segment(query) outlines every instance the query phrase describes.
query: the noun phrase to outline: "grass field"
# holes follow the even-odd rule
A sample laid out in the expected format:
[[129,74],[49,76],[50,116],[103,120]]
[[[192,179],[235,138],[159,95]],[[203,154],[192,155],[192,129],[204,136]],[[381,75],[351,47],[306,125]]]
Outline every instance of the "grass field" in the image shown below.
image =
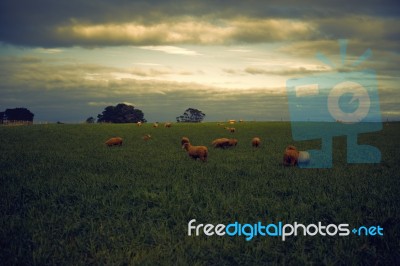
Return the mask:
[[[330,169],[308,169],[286,168],[281,165],[283,150],[288,144],[294,144],[301,150],[318,147],[318,141],[295,143],[291,137],[290,124],[285,122],[246,122],[235,125],[237,131],[233,135],[214,123],[190,124],[174,124],[172,128],[152,128],[149,123],[140,127],[130,124],[44,125],[0,127],[0,264],[179,264],[201,265],[272,264],[347,264],[390,265],[400,264],[400,162],[399,143],[400,123],[385,124],[382,132],[361,135],[359,142],[374,145],[382,151],[382,162],[378,164],[346,164],[346,138],[334,138],[334,167]],[[348,223],[352,226],[379,225],[384,228],[384,237],[353,236],[339,237],[306,236],[290,237],[284,242],[278,237],[257,237],[247,242],[244,237],[187,236],[187,224],[193,218],[199,223],[230,223],[236,221],[244,223],[269,222],[300,223]],[[188,136],[193,144],[209,146],[208,163],[191,160],[180,146],[181,136]],[[212,139],[232,135],[240,141],[236,148],[215,151],[210,145]],[[124,146],[108,148],[103,143],[112,136],[124,137]],[[249,143],[254,136],[261,136],[262,147],[254,150]],[[153,138],[146,143],[141,137],[148,132]]]

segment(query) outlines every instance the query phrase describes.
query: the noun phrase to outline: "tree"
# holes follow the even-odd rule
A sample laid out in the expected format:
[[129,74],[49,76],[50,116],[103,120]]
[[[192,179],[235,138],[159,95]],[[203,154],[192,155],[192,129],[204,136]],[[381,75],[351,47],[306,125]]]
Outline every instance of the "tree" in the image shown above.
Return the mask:
[[188,108],[184,113],[183,115],[176,117],[177,122],[202,122],[204,118],[206,115],[201,111],[197,109],[193,108]]
[[89,117],[86,119],[86,123],[90,124],[95,123],[95,119],[93,117]]
[[103,112],[97,116],[98,118],[97,122],[121,123],[136,123],[140,121],[141,122],[147,122],[142,111],[138,109],[135,109],[134,106],[129,105],[122,103],[119,104],[115,106],[107,106]]
[[9,121],[24,121],[33,122],[33,120],[34,114],[27,109],[25,108],[15,108],[13,109],[6,109],[3,115],[3,117]]

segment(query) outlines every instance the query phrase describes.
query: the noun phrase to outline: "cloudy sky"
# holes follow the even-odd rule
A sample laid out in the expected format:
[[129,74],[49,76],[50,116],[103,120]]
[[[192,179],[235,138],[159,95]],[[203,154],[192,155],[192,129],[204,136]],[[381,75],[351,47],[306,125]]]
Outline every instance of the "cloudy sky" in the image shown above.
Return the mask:
[[[372,69],[376,71],[382,119],[400,119],[400,55],[400,5],[394,1],[331,1],[327,4],[317,0],[305,1],[301,4],[294,0],[266,1],[187,1],[70,0],[66,1],[41,0],[1,0],[0,5],[0,112],[6,108],[25,107],[34,112],[36,121],[80,122],[91,116],[95,117],[107,106],[122,102],[131,104],[142,110],[149,121],[173,121],[189,107],[197,108],[207,114],[206,121],[218,121],[228,119],[263,120],[289,120],[289,112],[286,82],[290,79]],[[338,39],[347,39],[346,57],[341,56]],[[357,61],[363,54],[368,55],[363,62]],[[316,57],[317,52],[325,57]]]

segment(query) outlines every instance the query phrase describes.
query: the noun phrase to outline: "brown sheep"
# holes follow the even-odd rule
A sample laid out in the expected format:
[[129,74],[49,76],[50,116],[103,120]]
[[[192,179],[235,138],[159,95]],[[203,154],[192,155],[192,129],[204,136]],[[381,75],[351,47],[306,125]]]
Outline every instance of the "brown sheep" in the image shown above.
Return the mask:
[[170,123],[165,123],[165,127],[168,128],[169,128],[173,125]]
[[224,148],[229,146],[229,139],[227,138],[218,138],[220,139],[216,139],[212,142],[212,146],[215,148]]
[[251,142],[253,147],[258,148],[260,146],[261,142],[260,138],[259,137],[255,137],[251,140],[253,141]]
[[237,139],[219,138],[220,139],[216,139],[212,142],[212,146],[215,148],[225,148],[229,147],[236,146],[238,142]]
[[283,159],[283,164],[286,166],[293,166],[297,165],[298,162],[299,152],[295,146],[289,145],[285,150],[285,151]]
[[182,137],[181,142],[182,147],[185,143],[190,143],[189,139],[186,137]]
[[123,142],[123,139],[119,137],[113,137],[115,138],[111,138],[104,143],[109,147],[114,146],[121,146]]
[[207,161],[208,152],[208,148],[204,146],[193,146],[189,143],[184,143],[183,147],[187,152],[189,156],[195,160],[198,158],[202,161],[205,162]]
[[228,130],[232,133],[234,133],[236,129],[234,128],[229,128]]
[[149,134],[147,134],[142,137],[144,141],[147,141],[151,139],[151,135]]
[[229,146],[237,146],[238,140],[236,139],[229,139]]
[[158,123],[156,122],[157,123],[153,123],[153,128],[157,128],[158,127]]

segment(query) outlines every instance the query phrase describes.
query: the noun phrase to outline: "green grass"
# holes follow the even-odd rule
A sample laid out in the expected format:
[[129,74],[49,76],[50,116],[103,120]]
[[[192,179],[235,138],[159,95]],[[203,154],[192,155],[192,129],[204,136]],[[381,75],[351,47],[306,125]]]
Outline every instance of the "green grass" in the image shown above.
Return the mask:
[[[291,137],[290,124],[283,122],[246,122],[235,125],[237,133],[229,133],[215,123],[189,124],[174,124],[172,128],[152,128],[149,123],[140,127],[130,124],[115,125],[107,124],[81,125],[41,125],[0,128],[0,263],[5,264],[187,264],[195,265],[276,264],[376,264],[387,265],[400,263],[400,182],[399,123],[385,124],[382,132],[360,135],[360,142],[377,146],[382,152],[382,162],[378,164],[346,164],[346,138],[334,138],[334,167],[330,169],[310,169],[284,168],[281,163],[284,148],[292,143],[302,150],[318,147],[319,141],[294,142]],[[352,226],[381,225],[384,229],[384,237],[338,237],[306,236],[290,237],[284,242],[279,238],[257,236],[251,242],[242,237],[187,237],[187,224],[192,218],[199,223],[264,222],[305,223],[348,223]],[[189,137],[193,145],[209,145],[208,163],[191,160],[180,146],[181,136]],[[237,147],[225,150],[213,149],[210,144],[214,138],[232,136],[240,140]],[[112,136],[124,137],[124,146],[108,148],[103,143]],[[263,140],[261,148],[253,149],[249,143],[255,135]],[[141,137],[148,132],[153,138],[146,143]]]

